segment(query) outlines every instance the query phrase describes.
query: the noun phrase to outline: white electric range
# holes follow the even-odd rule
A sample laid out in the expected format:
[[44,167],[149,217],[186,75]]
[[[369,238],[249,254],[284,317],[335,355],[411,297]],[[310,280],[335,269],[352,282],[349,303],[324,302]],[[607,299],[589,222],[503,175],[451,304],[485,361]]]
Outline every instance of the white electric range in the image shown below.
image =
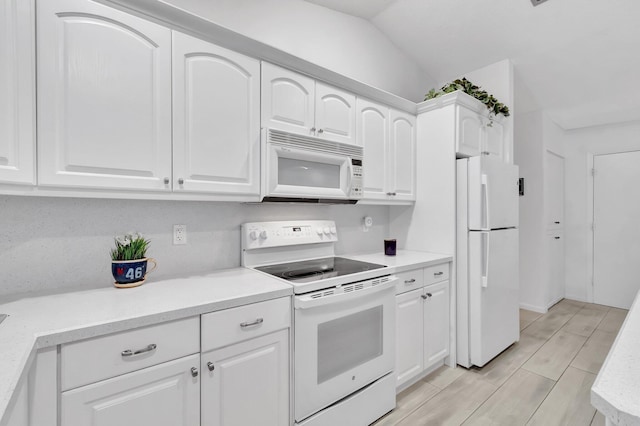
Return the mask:
[[338,239],[335,222],[326,220],[303,220],[299,221],[249,223],[242,225],[242,265],[271,275],[290,283],[294,289],[294,415],[296,424],[308,426],[345,424],[364,425],[371,423],[395,407],[395,382],[392,372],[394,366],[395,298],[395,286],[397,279],[386,271],[386,266],[335,256],[335,243]]

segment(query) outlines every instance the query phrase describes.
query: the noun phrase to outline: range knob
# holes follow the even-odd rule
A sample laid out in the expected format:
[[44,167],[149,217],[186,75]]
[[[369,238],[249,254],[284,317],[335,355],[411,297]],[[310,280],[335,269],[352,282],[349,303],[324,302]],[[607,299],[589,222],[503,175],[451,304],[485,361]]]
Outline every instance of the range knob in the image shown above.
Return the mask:
[[258,236],[258,232],[256,231],[250,231],[249,236],[250,239],[253,240],[257,240]]
[[323,229],[321,227],[318,227],[317,229],[316,227],[316,231],[318,235],[322,235],[323,233]]
[[324,230],[324,234],[329,235],[330,233],[331,232],[329,227],[325,227]]
[[336,234],[337,232],[337,231],[336,227],[331,227],[330,232],[331,230],[331,234]]
[[267,239],[267,231],[263,230],[264,231],[261,231],[259,235],[260,237],[260,239]]

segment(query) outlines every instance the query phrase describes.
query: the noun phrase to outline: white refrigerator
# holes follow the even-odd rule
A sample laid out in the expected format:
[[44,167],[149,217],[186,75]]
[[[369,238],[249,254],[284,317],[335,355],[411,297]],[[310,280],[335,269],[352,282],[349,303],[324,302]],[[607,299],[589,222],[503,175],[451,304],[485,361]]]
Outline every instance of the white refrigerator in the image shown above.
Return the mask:
[[487,156],[479,156],[457,160],[457,340],[457,363],[468,368],[473,365],[481,367],[519,339],[519,271],[518,204],[519,200],[518,181],[518,167]]

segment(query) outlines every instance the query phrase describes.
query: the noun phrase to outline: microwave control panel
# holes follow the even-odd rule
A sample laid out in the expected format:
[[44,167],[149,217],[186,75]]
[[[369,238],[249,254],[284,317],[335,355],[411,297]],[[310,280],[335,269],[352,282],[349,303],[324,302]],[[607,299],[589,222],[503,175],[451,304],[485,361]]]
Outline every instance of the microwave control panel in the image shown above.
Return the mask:
[[243,224],[241,229],[242,245],[242,249],[246,250],[304,244],[311,244],[327,242],[334,242],[338,240],[336,226],[334,221],[322,220],[303,220],[298,221],[255,222]]
[[363,169],[362,160],[356,159],[352,159],[352,174],[351,179],[350,198],[362,198],[363,194],[363,187],[362,189],[363,181]]

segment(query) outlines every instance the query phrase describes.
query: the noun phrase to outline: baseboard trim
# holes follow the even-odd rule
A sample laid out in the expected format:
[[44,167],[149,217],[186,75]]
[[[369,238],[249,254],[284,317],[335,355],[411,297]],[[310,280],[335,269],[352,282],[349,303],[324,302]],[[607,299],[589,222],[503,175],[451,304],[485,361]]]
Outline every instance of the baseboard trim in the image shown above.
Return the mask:
[[520,303],[520,308],[531,311],[544,314],[548,312],[548,310],[546,307],[542,307],[525,303]]

